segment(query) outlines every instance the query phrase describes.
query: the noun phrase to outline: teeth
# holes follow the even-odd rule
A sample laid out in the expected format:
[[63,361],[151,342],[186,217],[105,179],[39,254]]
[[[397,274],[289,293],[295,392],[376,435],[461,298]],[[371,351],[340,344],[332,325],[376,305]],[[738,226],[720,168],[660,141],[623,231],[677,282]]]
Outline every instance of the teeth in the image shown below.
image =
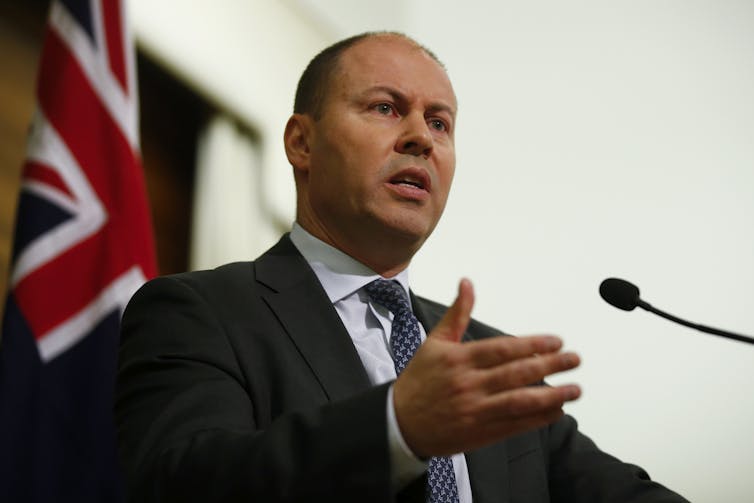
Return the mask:
[[415,182],[410,180],[399,180],[394,183],[407,185],[415,187],[422,188],[422,186],[419,182]]

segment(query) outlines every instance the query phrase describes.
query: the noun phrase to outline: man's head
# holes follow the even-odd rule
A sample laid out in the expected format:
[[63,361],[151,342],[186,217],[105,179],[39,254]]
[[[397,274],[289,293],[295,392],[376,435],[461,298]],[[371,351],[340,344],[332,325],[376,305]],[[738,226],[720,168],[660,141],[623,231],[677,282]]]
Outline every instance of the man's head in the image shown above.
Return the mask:
[[434,56],[408,37],[392,33],[359,35],[328,48],[310,64],[299,85],[294,113],[287,125],[285,135],[286,154],[293,167],[297,190],[297,221],[311,233],[386,276],[404,268],[435,227],[444,208],[455,167],[454,135],[456,99],[446,72]]
[[299,79],[294,102],[293,113],[307,114],[317,119],[321,118],[323,103],[331,78],[335,73],[341,54],[355,44],[367,38],[379,36],[394,36],[402,38],[421,49],[441,66],[443,66],[441,62],[432,51],[404,35],[396,32],[366,32],[339,41],[326,48],[316,55],[309,63]]

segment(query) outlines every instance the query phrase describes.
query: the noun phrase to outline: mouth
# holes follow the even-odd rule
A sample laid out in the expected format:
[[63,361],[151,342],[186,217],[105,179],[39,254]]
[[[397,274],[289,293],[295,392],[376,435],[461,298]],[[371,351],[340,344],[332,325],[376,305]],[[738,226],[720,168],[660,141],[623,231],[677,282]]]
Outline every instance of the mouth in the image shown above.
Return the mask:
[[389,179],[389,183],[393,185],[410,187],[428,192],[431,190],[431,179],[425,171],[417,168],[408,168],[398,173]]

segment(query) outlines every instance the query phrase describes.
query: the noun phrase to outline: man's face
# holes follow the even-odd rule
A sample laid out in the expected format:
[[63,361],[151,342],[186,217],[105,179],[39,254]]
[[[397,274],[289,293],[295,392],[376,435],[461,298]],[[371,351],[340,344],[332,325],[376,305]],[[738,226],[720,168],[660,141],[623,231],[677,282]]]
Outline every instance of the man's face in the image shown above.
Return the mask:
[[444,69],[421,49],[398,36],[378,36],[358,43],[344,52],[330,81],[320,119],[311,123],[310,156],[304,182],[298,190],[306,190],[309,206],[301,209],[319,227],[330,243],[347,252],[352,249],[354,240],[370,240],[388,239],[396,243],[414,243],[417,249],[435,228],[445,206],[455,167],[454,130],[457,104],[452,87]]

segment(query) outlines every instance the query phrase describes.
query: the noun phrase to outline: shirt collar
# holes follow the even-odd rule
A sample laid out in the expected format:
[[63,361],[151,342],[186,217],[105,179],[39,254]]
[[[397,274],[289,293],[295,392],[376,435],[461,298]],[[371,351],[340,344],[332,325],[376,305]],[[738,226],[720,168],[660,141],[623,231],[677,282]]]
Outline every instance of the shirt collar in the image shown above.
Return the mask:
[[[346,254],[315,237],[301,227],[298,223],[294,223],[290,235],[291,240],[313,270],[333,304],[351,295],[372,281],[382,277],[368,267]],[[408,296],[408,269],[405,269],[391,279],[399,282]]]

